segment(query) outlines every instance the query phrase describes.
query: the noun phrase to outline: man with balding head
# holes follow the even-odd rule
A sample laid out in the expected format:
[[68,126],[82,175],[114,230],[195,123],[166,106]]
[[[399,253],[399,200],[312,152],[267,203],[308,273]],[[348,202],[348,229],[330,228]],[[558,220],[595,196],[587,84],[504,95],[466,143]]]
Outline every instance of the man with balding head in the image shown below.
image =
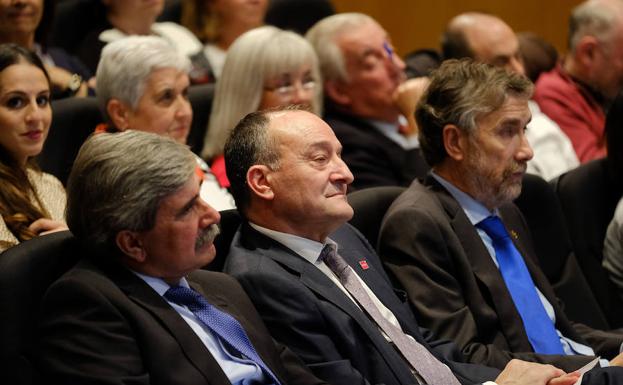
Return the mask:
[[[468,57],[481,62],[505,68],[509,71],[525,75],[525,70],[520,54],[518,40],[513,30],[501,19],[493,15],[475,12],[467,12],[454,17],[448,24],[442,38],[442,46],[444,59],[457,59]],[[577,166],[579,162],[570,140],[561,130],[556,123],[541,112],[536,102],[529,100],[529,107],[533,118],[528,125],[526,133],[529,142],[533,149],[534,156],[528,163],[527,172],[539,175],[547,180],[551,179]]]
[[610,104],[623,87],[623,2],[616,0],[589,0],[577,6],[572,12],[569,23],[568,52],[558,67],[547,73],[542,74],[537,82],[534,97],[543,111],[555,121],[571,140],[581,163],[606,156],[606,146],[604,133],[605,115]]
[[405,83],[405,64],[394,51],[389,35],[376,21],[367,15],[356,13],[342,13],[322,19],[309,30],[306,36],[317,52],[323,77],[325,96],[327,102],[325,118],[344,147],[343,159],[356,177],[351,187],[358,188],[381,185],[407,185],[416,177],[424,176],[428,168],[420,153],[412,116],[417,101],[412,98],[419,92],[415,82]]

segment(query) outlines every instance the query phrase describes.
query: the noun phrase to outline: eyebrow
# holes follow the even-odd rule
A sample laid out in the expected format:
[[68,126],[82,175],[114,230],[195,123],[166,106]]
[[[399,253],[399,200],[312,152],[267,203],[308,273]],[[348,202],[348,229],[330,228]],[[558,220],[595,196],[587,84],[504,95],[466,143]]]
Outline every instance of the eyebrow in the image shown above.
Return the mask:
[[178,218],[182,216],[195,205],[196,202],[199,198],[199,194],[197,194],[192,198],[176,213],[175,217]]

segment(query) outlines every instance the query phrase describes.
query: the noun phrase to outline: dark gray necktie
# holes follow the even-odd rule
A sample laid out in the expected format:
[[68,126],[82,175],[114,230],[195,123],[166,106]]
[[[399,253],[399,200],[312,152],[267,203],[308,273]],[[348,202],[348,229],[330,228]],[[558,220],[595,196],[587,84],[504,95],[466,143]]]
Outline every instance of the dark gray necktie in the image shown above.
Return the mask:
[[429,385],[461,385],[449,368],[432,355],[426,348],[415,340],[409,337],[401,330],[388,321],[381,313],[365,290],[355,273],[337,252],[334,245],[326,244],[321,253],[320,257],[339,279],[342,284],[370,317],[387,335],[395,345],[397,349],[425,381]]

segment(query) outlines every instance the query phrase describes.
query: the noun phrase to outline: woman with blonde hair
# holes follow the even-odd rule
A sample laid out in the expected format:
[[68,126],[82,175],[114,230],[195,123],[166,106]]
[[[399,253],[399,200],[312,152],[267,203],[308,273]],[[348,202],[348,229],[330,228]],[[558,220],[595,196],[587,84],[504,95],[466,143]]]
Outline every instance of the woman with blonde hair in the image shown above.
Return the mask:
[[240,119],[250,112],[287,105],[303,105],[316,114],[321,116],[322,104],[322,89],[317,57],[311,45],[301,36],[293,32],[286,31],[270,26],[264,26],[249,31],[239,37],[229,49],[222,74],[216,84],[215,97],[201,156],[212,163],[212,169],[223,186],[228,186],[224,165],[223,154],[224,145],[230,132]]

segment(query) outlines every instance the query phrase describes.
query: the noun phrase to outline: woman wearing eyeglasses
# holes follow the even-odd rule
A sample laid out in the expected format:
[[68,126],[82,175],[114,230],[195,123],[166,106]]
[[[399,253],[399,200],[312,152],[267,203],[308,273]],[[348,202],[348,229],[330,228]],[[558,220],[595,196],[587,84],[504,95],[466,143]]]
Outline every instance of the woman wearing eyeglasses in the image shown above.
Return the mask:
[[229,187],[225,172],[223,149],[230,132],[240,119],[250,112],[287,105],[302,105],[320,116],[322,105],[322,90],[317,58],[311,45],[300,35],[270,26],[264,26],[249,31],[240,36],[232,45],[228,51],[222,73],[216,84],[215,97],[201,156],[212,163],[211,167],[223,187]]

